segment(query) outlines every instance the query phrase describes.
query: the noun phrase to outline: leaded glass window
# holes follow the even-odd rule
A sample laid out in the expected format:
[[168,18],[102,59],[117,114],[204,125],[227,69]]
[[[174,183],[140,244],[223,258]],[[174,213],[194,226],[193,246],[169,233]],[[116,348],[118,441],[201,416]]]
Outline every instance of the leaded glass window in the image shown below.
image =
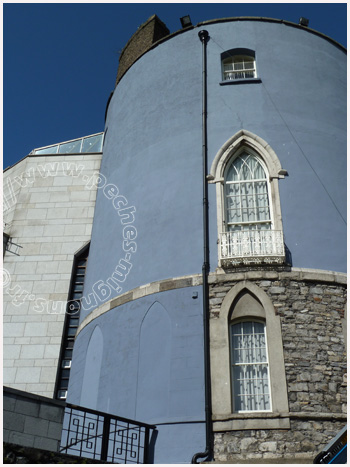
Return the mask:
[[225,184],[226,220],[227,230],[264,230],[271,229],[271,218],[268,188],[268,180],[266,172],[261,162],[257,156],[244,152],[235,158],[226,171]]
[[235,412],[248,411],[271,411],[268,360],[266,338],[265,323],[256,321],[242,321],[231,325],[230,329],[231,333],[231,367],[232,389],[233,408]]

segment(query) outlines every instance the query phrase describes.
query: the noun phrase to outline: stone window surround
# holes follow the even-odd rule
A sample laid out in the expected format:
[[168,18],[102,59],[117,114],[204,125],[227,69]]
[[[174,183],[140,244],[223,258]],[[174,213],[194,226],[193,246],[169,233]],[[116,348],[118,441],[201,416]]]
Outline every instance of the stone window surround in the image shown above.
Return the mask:
[[[217,213],[217,233],[226,232],[225,219],[225,197],[224,188],[225,180],[224,176],[227,165],[231,162],[234,156],[237,156],[244,150],[252,152],[262,160],[267,169],[268,175],[268,190],[270,194],[270,204],[272,228],[278,231],[283,231],[281,208],[279,195],[278,180],[283,178],[287,175],[287,171],[283,169],[276,154],[266,141],[254,134],[246,130],[242,129],[226,141],[217,153],[213,161],[208,178],[209,183],[216,183]],[[218,242],[218,256],[220,259],[220,242]],[[219,267],[221,267],[221,262],[219,258]]]
[[[223,431],[253,429],[289,429],[290,425],[286,378],[285,373],[280,317],[275,314],[274,306],[266,293],[256,285],[246,280],[244,280],[231,288],[223,300],[218,318],[210,320],[211,362],[212,396],[213,426],[214,431]],[[270,382],[272,410],[268,412],[244,413],[232,413],[230,362],[229,327],[231,319],[243,318],[242,314],[231,316],[233,302],[245,290],[255,297],[261,304],[265,313],[267,343],[269,358]],[[256,317],[253,311],[253,316],[249,313],[244,317],[262,318],[260,314]]]

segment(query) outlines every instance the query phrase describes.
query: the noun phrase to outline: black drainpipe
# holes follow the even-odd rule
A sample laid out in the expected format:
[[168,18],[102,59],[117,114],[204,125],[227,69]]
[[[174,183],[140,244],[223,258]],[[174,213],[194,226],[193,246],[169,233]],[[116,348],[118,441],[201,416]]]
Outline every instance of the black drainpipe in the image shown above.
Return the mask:
[[203,232],[204,254],[204,262],[202,267],[203,289],[203,317],[204,339],[204,366],[205,388],[205,404],[206,438],[206,448],[205,452],[200,452],[193,455],[191,463],[196,464],[199,458],[205,458],[204,461],[212,460],[212,436],[211,403],[210,357],[209,338],[209,293],[208,276],[210,267],[209,260],[209,236],[208,213],[209,209],[208,198],[207,165],[207,59],[206,48],[209,35],[206,30],[201,30],[198,35],[202,43],[203,57],[203,69],[202,74],[203,78],[202,117],[202,145],[203,167]]

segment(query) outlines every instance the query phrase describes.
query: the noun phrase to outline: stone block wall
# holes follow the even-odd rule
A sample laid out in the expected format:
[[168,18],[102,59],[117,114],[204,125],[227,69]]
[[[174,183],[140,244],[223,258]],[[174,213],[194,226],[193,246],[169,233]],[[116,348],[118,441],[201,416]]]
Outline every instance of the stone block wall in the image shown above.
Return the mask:
[[10,388],[4,388],[3,411],[3,438],[4,442],[13,444],[41,449],[48,451],[58,452],[61,438],[63,420],[65,404],[62,402]]
[[29,156],[4,172],[4,231],[13,243],[5,253],[3,266],[4,270],[4,385],[49,397],[53,396],[56,374],[65,316],[65,302],[67,301],[74,255],[79,250],[90,241],[97,189],[93,181],[100,168],[102,154],[78,154],[72,155],[59,154],[43,156]]
[[210,279],[210,303],[211,319],[215,319],[219,316],[221,303],[230,289],[241,280],[249,280],[262,289],[272,301],[276,314],[280,316],[289,407],[290,429],[278,430],[248,430],[216,432],[214,446],[215,460],[235,463],[241,460],[261,461],[265,459],[299,459],[309,463],[322,449],[346,424],[346,354],[344,318],[346,307],[346,292],[345,275],[316,271],[294,269],[290,272],[264,271],[249,271],[244,273],[212,275]]

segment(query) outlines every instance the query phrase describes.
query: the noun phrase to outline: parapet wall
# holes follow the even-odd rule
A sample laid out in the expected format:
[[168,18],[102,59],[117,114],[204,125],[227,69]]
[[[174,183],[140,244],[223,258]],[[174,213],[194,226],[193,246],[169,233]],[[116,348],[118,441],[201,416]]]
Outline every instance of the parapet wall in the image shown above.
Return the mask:
[[47,451],[58,452],[60,443],[65,405],[63,402],[32,394],[10,388],[4,388],[3,416],[4,434],[4,442],[18,445],[46,450]]

